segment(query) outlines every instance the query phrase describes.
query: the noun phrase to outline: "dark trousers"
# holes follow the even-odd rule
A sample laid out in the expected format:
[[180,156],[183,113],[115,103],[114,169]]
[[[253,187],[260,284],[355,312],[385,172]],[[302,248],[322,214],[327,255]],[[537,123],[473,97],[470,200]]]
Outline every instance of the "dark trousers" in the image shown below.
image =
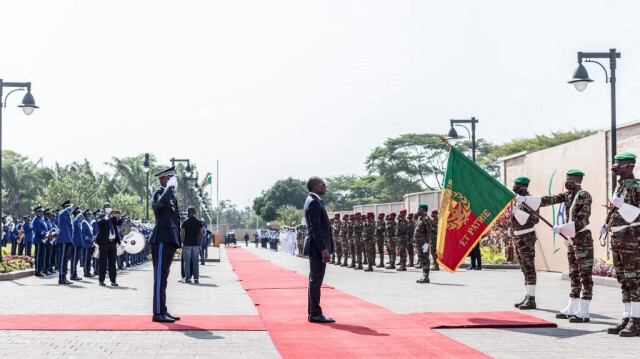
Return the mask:
[[153,314],[162,314],[167,312],[166,301],[166,292],[167,280],[174,255],[178,247],[174,244],[168,243],[157,243],[151,244],[152,252],[152,256],[154,271],[153,304]]
[[472,250],[470,253],[471,261],[471,267],[474,268],[481,268],[481,254],[479,244],[476,244],[476,245]]
[[25,255],[30,256],[32,256],[32,252],[31,250],[32,246],[32,242],[31,244],[30,242],[25,244]]
[[78,246],[73,246],[71,254],[71,270],[70,272],[72,277],[77,277],[77,267],[81,259],[83,248]]
[[44,269],[44,244],[38,243],[34,243],[35,250],[34,253],[35,258],[34,259],[35,269],[35,273],[41,273]]
[[58,243],[56,246],[56,250],[58,254],[57,261],[58,259],[57,265],[59,273],[59,280],[62,280],[66,278],[68,267],[68,263],[69,253],[73,245],[69,243]]
[[322,262],[322,255],[312,255],[309,257],[310,269],[308,295],[308,315],[312,317],[323,314],[320,306],[321,288],[326,268],[326,264]]
[[43,266],[42,268],[44,271],[51,272],[53,267],[52,263],[52,259],[53,245],[47,241],[46,243],[42,244],[43,250],[42,249],[43,255]]
[[99,270],[99,281],[104,282],[106,275],[106,271],[109,270],[109,277],[111,282],[114,283],[116,282],[116,251],[117,251],[115,242],[108,242],[108,243],[99,245],[99,262],[98,266]]
[[91,274],[91,267],[92,257],[94,250],[93,246],[90,248],[83,248],[84,256],[83,254],[84,266],[84,276],[87,276]]
[[11,242],[11,255],[16,255],[17,253],[17,248],[18,246],[16,241],[14,240],[12,241]]
[[25,244],[23,240],[22,242],[18,244],[18,250],[17,254],[20,255],[20,256],[24,254]]

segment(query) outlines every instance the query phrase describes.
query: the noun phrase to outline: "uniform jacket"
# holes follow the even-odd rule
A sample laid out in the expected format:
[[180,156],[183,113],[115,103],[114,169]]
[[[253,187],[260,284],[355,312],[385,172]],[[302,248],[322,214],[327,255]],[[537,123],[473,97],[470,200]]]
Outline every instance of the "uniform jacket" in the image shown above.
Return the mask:
[[58,220],[59,226],[59,234],[57,239],[55,243],[69,243],[69,244],[73,243],[73,226],[71,216],[71,212],[74,208],[69,207],[59,212]]
[[77,247],[83,247],[82,238],[82,229],[81,224],[83,219],[82,215],[77,215],[73,220],[73,230],[74,228],[73,237],[73,245]]
[[32,226],[34,235],[33,236],[33,243],[38,244],[42,244],[45,237],[48,231],[48,228],[43,218],[38,216],[35,216],[32,221]]
[[23,242],[26,243],[33,243],[33,231],[32,226],[30,223],[26,223],[26,221],[23,225],[24,237]]
[[323,203],[316,194],[309,193],[304,205],[304,211],[305,221],[307,225],[308,231],[303,249],[303,254],[309,256],[316,255],[320,255],[322,251],[327,250],[330,255],[333,251],[332,232],[328,215]]
[[575,232],[577,233],[583,230],[589,223],[589,219],[591,212],[591,207],[592,199],[589,193],[581,189],[577,194],[577,198],[573,199],[573,192],[569,191],[553,196],[541,196],[541,206],[548,206],[554,204],[564,203],[566,211],[564,212],[569,213],[569,217],[566,218],[566,222],[574,222],[575,226]]
[[85,219],[84,218],[81,222],[81,234],[82,244],[84,248],[90,248],[94,245],[92,245],[93,237],[93,232],[91,224]]
[[167,188],[160,187],[153,195],[152,207],[156,220],[156,224],[152,232],[149,243],[172,243],[179,247],[181,246],[180,237],[180,222],[179,209],[174,194],[174,188],[171,186]]

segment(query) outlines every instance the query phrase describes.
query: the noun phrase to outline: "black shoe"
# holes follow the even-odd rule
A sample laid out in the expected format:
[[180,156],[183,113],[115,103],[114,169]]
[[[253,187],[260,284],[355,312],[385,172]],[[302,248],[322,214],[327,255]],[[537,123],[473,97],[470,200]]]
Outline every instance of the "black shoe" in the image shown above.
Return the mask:
[[81,281],[82,279],[76,275],[76,276],[70,278],[71,280],[76,281]]
[[89,278],[94,277],[94,275],[90,273],[84,275],[85,278]]
[[106,286],[106,284],[102,281],[100,281],[99,284],[101,286]]
[[175,320],[165,314],[154,314],[152,318],[153,323],[154,322],[173,323],[175,322]]
[[466,269],[468,270],[474,270],[477,268],[475,266],[471,266]]
[[115,287],[120,286],[115,282],[111,282],[111,286]]
[[48,276],[52,274],[52,273],[48,271],[45,271],[41,273],[45,275],[43,276]]
[[45,273],[44,275],[42,272],[38,272],[34,274],[35,276],[40,277],[45,277]]
[[198,279],[194,279],[194,284],[199,284],[199,280]]
[[175,321],[179,321],[180,319],[180,317],[178,316],[174,316],[172,315],[168,312],[166,312],[165,315],[170,318],[174,320]]
[[474,268],[474,270],[482,270],[482,268],[481,267],[478,267]]
[[590,322],[590,318],[585,318],[574,316],[572,316],[569,320],[570,323],[586,323]]
[[183,282],[186,283],[192,283],[191,279],[187,279]]
[[321,314],[313,317],[309,316],[308,319],[309,322],[314,323],[331,323],[335,322],[335,320],[331,318],[325,317],[325,316]]
[[61,285],[69,285],[73,283],[69,281],[66,278],[62,278],[64,279],[58,281],[58,284]]
[[557,319],[568,319],[566,320],[573,318],[573,315],[569,315],[561,313],[559,313],[555,315],[556,320]]

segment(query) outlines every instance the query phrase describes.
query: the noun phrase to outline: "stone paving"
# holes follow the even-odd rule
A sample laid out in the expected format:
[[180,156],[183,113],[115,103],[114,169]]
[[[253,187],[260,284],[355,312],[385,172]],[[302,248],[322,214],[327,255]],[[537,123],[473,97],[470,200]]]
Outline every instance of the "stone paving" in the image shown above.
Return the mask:
[[[444,329],[439,332],[496,358],[533,358],[636,357],[635,348],[640,348],[640,338],[623,338],[606,334],[606,328],[617,323],[621,312],[619,289],[596,285],[591,309],[593,322],[586,324],[573,324],[553,318],[557,311],[566,304],[570,284],[558,273],[538,272],[537,309],[527,313],[559,324],[557,328],[506,329]],[[267,358],[280,357],[267,332],[261,331],[78,331],[0,331],[0,358],[61,357],[67,358],[112,357],[160,358],[164,357]],[[325,279],[326,284],[401,314],[434,311],[493,311],[514,310],[513,303],[522,299],[524,292],[522,273],[518,270],[457,271],[454,275],[443,271],[431,273],[432,284],[418,286],[415,282],[421,271],[411,268],[406,272],[377,269],[372,273],[329,265]],[[152,291],[152,265],[148,264],[118,273],[119,288],[99,287],[95,277],[67,287],[57,285],[57,277],[45,279],[33,277],[0,283],[0,314],[150,314]],[[173,314],[214,314],[257,315],[254,305],[238,281],[227,260],[222,247],[220,263],[207,263],[201,270],[200,286],[179,283],[179,262],[174,262],[168,285],[168,307]],[[250,246],[248,250],[276,264],[306,275],[309,261],[291,255]]]

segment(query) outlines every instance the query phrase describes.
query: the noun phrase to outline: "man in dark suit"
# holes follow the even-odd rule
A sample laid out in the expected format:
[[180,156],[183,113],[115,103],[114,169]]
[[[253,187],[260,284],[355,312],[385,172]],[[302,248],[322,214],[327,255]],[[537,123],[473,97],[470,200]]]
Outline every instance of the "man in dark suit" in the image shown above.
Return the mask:
[[156,222],[149,240],[151,246],[154,271],[153,313],[152,320],[156,322],[172,323],[181,318],[168,313],[166,305],[166,294],[167,280],[174,255],[177,249],[181,247],[180,234],[180,216],[177,201],[173,195],[178,186],[177,178],[175,174],[175,166],[154,174],[159,179],[161,187],[153,193],[152,207]]
[[326,193],[326,186],[324,181],[318,177],[311,177],[308,182],[307,186],[309,193],[305,202],[304,209],[305,220],[308,228],[308,233],[305,239],[303,254],[309,257],[310,267],[308,297],[308,318],[309,322],[320,323],[331,323],[335,321],[331,318],[328,318],[323,315],[320,305],[321,288],[326,268],[326,264],[330,261],[333,250],[332,232],[328,215],[323,202],[320,197]]
[[99,214],[98,227],[98,232],[95,240],[99,247],[99,260],[98,258],[99,282],[99,286],[105,286],[104,282],[107,270],[109,271],[109,275],[112,286],[117,286],[116,277],[117,244],[120,244],[120,236],[118,230],[118,226],[122,225],[123,221],[121,212],[112,212],[111,203],[107,202],[103,204],[103,212]]

